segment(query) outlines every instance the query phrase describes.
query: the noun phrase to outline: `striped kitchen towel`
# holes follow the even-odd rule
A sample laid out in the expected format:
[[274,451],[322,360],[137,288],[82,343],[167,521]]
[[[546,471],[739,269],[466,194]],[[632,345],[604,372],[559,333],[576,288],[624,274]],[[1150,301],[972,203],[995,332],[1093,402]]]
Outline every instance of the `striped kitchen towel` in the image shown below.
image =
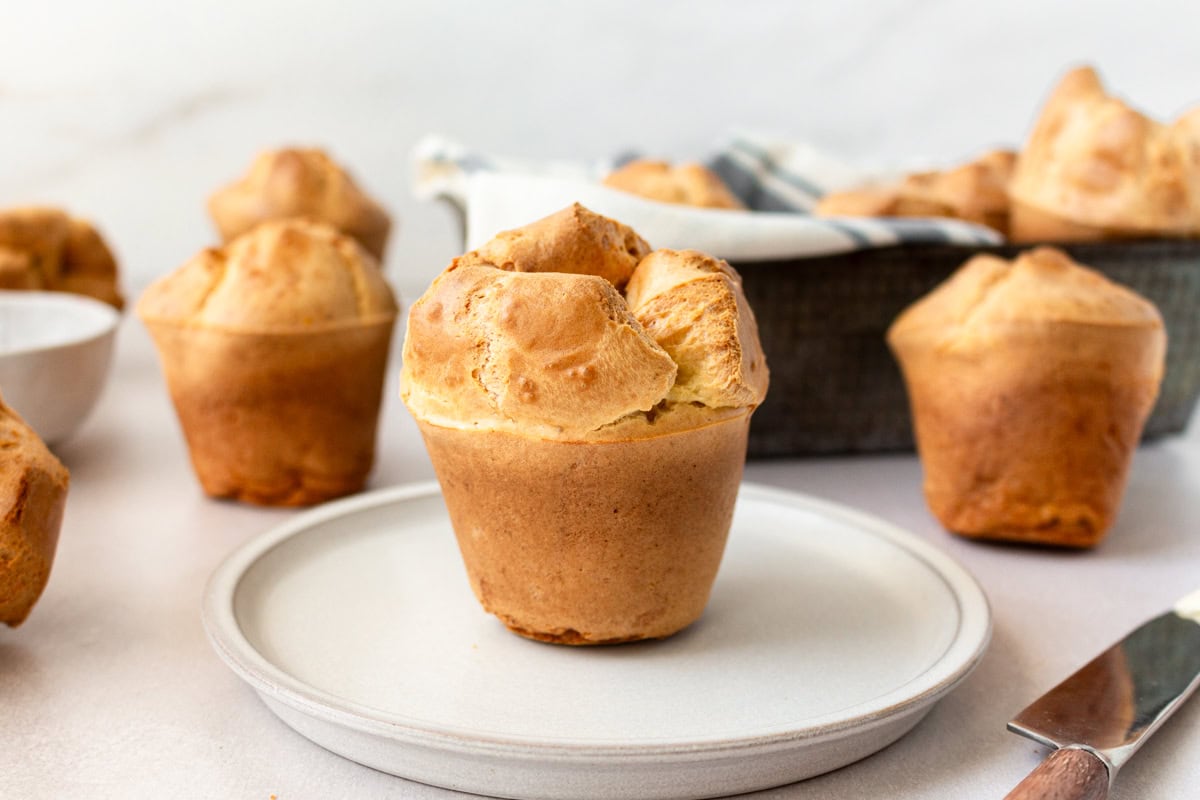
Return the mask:
[[655,247],[699,249],[730,260],[747,261],[815,256],[905,243],[996,244],[1003,239],[989,228],[950,219],[876,218],[820,218],[809,213],[824,192],[860,185],[881,175],[868,176],[802,143],[781,142],[745,134],[735,135],[706,162],[747,206],[748,211],[728,211],[664,204],[605,187],[599,182],[609,171],[635,155],[591,163],[548,162],[483,155],[440,137],[428,136],[414,149],[416,195],[447,200],[463,215],[465,247],[473,249],[500,232],[546,216],[574,202],[630,225]]

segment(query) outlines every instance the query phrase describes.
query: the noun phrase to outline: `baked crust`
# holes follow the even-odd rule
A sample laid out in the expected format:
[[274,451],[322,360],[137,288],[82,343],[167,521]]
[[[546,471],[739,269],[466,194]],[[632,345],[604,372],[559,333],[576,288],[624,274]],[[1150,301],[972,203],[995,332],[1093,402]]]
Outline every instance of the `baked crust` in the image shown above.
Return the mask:
[[71,217],[68,222],[67,235],[64,246],[62,263],[57,285],[58,289],[94,297],[119,309],[124,307],[124,299],[118,289],[118,265],[112,252],[98,232],[89,222]]
[[750,416],[766,391],[768,377],[754,321],[742,295],[740,278],[726,263],[693,251],[653,251],[631,230],[577,205],[496,239],[451,263],[410,310],[401,377],[401,395],[419,426],[444,495],[472,588],[482,606],[520,636],[562,644],[603,644],[669,636],[692,623],[703,611],[725,545],[743,465]]
[[[768,375],[753,316],[742,294],[740,278],[728,264],[693,251],[649,251],[649,246],[629,228],[575,205],[528,226],[504,233],[477,250],[454,260],[410,310],[401,377],[401,394],[414,416],[444,427],[505,430],[559,440],[590,441],[630,435],[630,419],[640,420],[648,436],[662,432],[653,426],[666,405],[695,402],[711,409],[758,406],[766,391]],[[615,286],[626,285],[626,298]]]
[[591,211],[576,202],[561,211],[517,229],[502,232],[479,248],[454,259],[448,269],[483,265],[514,272],[551,272],[598,276],[622,290],[638,263],[652,250],[648,243],[627,226]]
[[357,240],[378,260],[382,261],[391,225],[390,218],[380,205],[361,190],[349,174],[320,149],[285,148],[259,154],[244,177],[214,193],[208,201],[209,212],[224,241],[229,242],[265,221],[304,217],[328,224]]
[[0,621],[15,628],[25,620],[46,587],[54,558],[69,484],[69,473],[30,427],[0,399]]
[[327,225],[299,218],[267,222],[222,248],[207,248],[180,268],[150,285],[137,304],[137,313],[144,321],[215,327],[238,332],[298,332],[394,318],[398,308],[393,294],[373,257],[356,242]]
[[197,476],[206,494],[268,505],[307,505],[361,490],[373,463],[378,413],[397,303],[372,256],[353,240],[322,224],[294,219],[265,223],[221,249],[208,249],[146,290],[136,310],[153,336]]
[[992,150],[975,160],[949,170],[919,172],[907,176],[897,184],[863,188],[824,195],[813,212],[821,216],[888,217],[937,217],[958,219],[988,226],[1005,235],[1009,229],[1009,209],[1008,188],[1017,154],[1006,150]]
[[[1017,162],[1010,191],[1014,207],[1014,241],[1099,239],[1191,236],[1200,231],[1200,140],[1189,133],[1190,122],[1166,127],[1108,94],[1095,71],[1087,66],[1069,71],[1050,95]],[[1062,230],[1055,230],[1055,219],[1065,224]],[[1030,211],[1017,213],[1017,206]]]
[[520,636],[562,644],[607,644],[668,636],[690,625],[702,614],[724,550],[743,467],[750,412],[741,408],[737,414],[712,416],[703,424],[651,437],[588,444],[540,439],[503,431],[457,430],[417,421],[440,482],[472,588],[482,606]]
[[11,290],[37,290],[43,288],[41,274],[33,268],[32,259],[29,253],[5,247],[0,247],[0,289]]
[[946,528],[964,536],[1074,547],[1091,547],[1103,538],[1117,514],[1132,456],[1162,379],[1166,340],[1161,318],[1152,304],[1050,248],[1037,248],[1010,263],[991,256],[975,256],[947,282],[904,312],[888,332],[888,342],[901,364],[909,392],[917,441],[925,474],[924,489],[931,510]]
[[760,346],[755,318],[742,293],[740,276],[725,262],[694,250],[656,250],[640,262],[626,289],[626,300],[632,313],[653,340],[662,347],[678,367],[678,373],[666,399],[675,403],[697,403],[710,408],[757,406],[765,396],[769,378],[765,357]]
[[1196,107],[1181,115],[1173,124],[1173,126],[1178,134],[1184,136],[1192,138],[1193,140],[1200,141],[1200,107]]
[[699,163],[685,163],[673,166],[667,162],[647,159],[636,159],[608,174],[602,182],[606,186],[661,202],[715,209],[742,210],[746,207],[729,189],[718,175]]
[[1040,324],[1074,324],[1082,326],[1162,330],[1161,314],[1148,300],[1091,269],[1079,265],[1058,248],[1044,246],[1023,252],[1011,262],[992,255],[976,255],[938,288],[905,310],[890,327],[889,337],[928,338],[934,347],[958,350],[992,348],[998,330],[1007,325]]
[[505,272],[488,266],[456,267],[444,273],[410,309],[402,375],[404,398],[415,414],[442,423],[535,429],[550,437],[586,438],[589,433],[633,413],[650,411],[668,395],[678,369],[672,360],[641,328],[612,284],[595,275]]
[[271,506],[305,506],[354,493],[363,489],[374,462],[378,418],[393,324],[392,319],[378,319],[373,322],[307,332],[247,333],[208,327],[146,322],[158,349],[168,388],[189,450],[189,458],[203,490],[208,496]]
[[89,222],[72,217],[57,208],[25,207],[0,211],[0,288],[64,291],[92,297],[120,309],[125,305],[118,286],[118,266],[111,251],[99,233]]

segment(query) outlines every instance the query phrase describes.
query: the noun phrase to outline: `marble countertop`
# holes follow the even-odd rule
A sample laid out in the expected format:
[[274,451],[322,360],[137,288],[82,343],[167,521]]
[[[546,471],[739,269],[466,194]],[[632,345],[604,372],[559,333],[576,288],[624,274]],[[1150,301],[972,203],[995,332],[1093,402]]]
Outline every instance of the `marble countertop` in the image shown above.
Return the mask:
[[[135,319],[123,323],[111,382],[96,412],[75,437],[57,449],[74,476],[57,559],[48,589],[23,628],[0,630],[0,796],[18,798],[222,797],[227,798],[395,797],[438,798],[457,794],[382,774],[338,757],[310,743],[280,722],[211,650],[198,613],[204,584],[216,566],[237,546],[296,513],[206,500],[193,476],[149,339]],[[1200,432],[1144,445],[1137,453],[1121,515],[1108,540],[1092,552],[1058,552],[972,543],[946,534],[929,515],[921,499],[919,463],[911,454],[750,462],[745,478],[845,503],[887,519],[953,556],[979,579],[995,612],[993,642],[976,671],[907,736],[881,753],[830,774],[752,796],[767,798],[922,798],[1003,797],[1045,754],[1039,746],[1004,731],[1014,713],[1114,640],[1196,587],[1200,568],[1200,539],[1193,528],[1200,515]],[[1200,782],[1200,702],[1183,707],[1119,775],[1112,797],[1145,799],[1187,797]],[[428,479],[433,474],[411,419],[395,396],[397,360],[393,354],[372,488]]]

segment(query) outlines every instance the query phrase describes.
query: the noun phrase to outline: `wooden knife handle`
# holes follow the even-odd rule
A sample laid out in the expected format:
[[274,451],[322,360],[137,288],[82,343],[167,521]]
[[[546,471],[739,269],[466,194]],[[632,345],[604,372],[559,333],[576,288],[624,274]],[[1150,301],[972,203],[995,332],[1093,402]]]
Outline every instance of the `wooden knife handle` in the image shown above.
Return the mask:
[[1076,748],[1062,748],[1054,752],[1046,759],[1006,796],[1004,800],[1104,800],[1108,797],[1109,783],[1108,767],[1100,758],[1088,751]]

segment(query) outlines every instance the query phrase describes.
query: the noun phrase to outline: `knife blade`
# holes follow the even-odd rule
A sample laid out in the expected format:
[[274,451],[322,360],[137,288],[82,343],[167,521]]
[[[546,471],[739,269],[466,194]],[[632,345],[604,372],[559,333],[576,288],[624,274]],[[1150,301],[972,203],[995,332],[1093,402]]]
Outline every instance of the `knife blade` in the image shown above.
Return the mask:
[[1114,776],[1144,742],[1200,685],[1200,589],[1181,599],[1171,610],[1143,624],[1030,705],[1008,723],[1008,729],[1056,750],[1006,796],[1005,800],[1053,799],[1058,800],[1101,800],[1107,797]]

